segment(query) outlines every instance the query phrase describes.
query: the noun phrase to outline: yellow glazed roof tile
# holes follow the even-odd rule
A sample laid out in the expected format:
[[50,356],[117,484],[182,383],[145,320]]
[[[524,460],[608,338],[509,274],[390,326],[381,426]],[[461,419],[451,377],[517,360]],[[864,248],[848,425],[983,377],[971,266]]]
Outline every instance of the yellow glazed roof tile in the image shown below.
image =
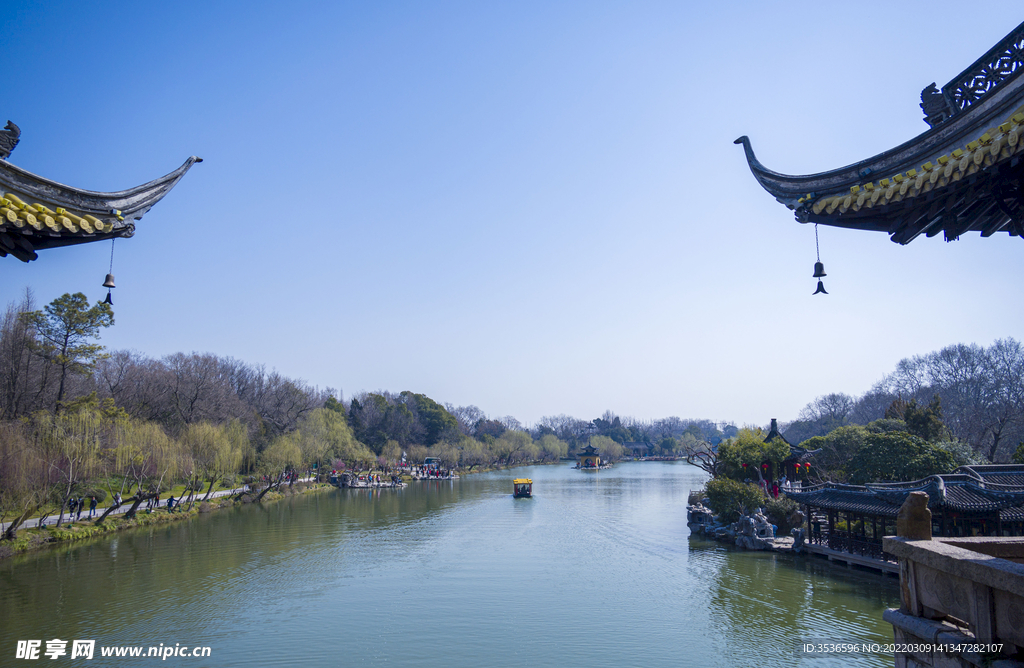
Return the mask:
[[[1024,105],[1014,112],[1006,122],[983,133],[979,138],[968,143],[963,149],[957,148],[950,153],[934,158],[938,165],[930,161],[923,163],[919,169],[910,169],[904,174],[897,174],[890,177],[850,187],[849,192],[821,197],[815,201],[811,208],[814,214],[837,212],[841,214],[851,209],[855,211],[881,204],[901,201],[949,184],[1024,150],[1024,142],[1019,141],[1024,130]],[[858,197],[854,197],[863,190],[868,192]]]
[[27,228],[37,231],[48,230],[50,234],[63,235],[93,234],[99,232],[110,232],[114,226],[88,214],[79,215],[61,208],[54,211],[40,203],[26,203],[13,193],[0,193],[0,229],[10,226],[27,232]]

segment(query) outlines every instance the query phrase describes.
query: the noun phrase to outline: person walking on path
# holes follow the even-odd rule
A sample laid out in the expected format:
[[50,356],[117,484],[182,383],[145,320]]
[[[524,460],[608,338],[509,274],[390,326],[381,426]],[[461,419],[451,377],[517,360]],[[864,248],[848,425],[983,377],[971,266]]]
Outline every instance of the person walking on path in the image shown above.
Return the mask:
[[89,514],[88,516],[90,519],[94,517],[98,502],[96,496],[90,496],[90,503]]
[[84,509],[85,503],[84,497],[80,496],[77,501],[77,514],[76,519],[79,520],[81,519],[81,515]]

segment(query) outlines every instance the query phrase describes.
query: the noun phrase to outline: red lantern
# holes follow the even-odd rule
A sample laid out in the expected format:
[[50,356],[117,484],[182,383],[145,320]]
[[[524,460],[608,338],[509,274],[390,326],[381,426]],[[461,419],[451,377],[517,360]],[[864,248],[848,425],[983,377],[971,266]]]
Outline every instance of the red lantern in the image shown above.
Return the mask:
[[804,463],[805,469],[809,470],[810,468],[810,463]]
[[745,470],[746,469],[748,465],[747,463],[743,463],[742,466]]
[[762,464],[762,468],[766,470],[768,468],[768,464],[764,463],[766,464]]

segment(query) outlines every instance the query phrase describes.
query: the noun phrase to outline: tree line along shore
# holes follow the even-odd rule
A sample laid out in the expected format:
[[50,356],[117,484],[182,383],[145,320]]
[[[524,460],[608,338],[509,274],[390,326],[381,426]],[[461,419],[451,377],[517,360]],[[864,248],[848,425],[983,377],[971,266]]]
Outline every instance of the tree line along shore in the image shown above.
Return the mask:
[[[548,416],[527,427],[511,416],[492,418],[475,406],[454,406],[411,391],[360,393],[346,400],[333,388],[318,388],[258,365],[212,354],[176,353],[157,360],[132,350],[108,351],[96,342],[104,328],[114,325],[114,312],[108,303],[89,304],[83,294],[65,294],[39,309],[29,291],[0,316],[0,521],[10,523],[1,540],[15,540],[19,525],[30,517],[64,512],[73,496],[119,497],[136,508],[176,486],[202,492],[265,480],[264,492],[277,488],[296,470],[393,470],[401,461],[418,462],[434,456],[448,469],[467,471],[556,461],[591,443],[607,461],[633,454],[638,443],[646,456],[695,457],[744,440],[735,424],[673,417],[649,421],[620,417],[610,411],[590,421],[564,415]],[[859,399],[839,393],[816,398],[782,432],[794,444],[818,437],[837,443],[836,430],[885,420],[895,401],[933,408],[943,425],[938,443],[957,456],[996,462],[1010,460],[1024,435],[1024,350],[1009,338],[986,348],[962,344],[906,361]],[[837,451],[850,445],[827,445]]]

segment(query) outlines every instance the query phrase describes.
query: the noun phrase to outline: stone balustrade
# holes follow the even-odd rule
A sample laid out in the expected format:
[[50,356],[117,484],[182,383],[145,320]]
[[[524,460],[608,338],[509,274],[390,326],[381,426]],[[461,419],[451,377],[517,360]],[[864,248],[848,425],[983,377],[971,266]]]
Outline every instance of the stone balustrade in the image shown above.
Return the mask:
[[900,559],[901,607],[885,611],[884,619],[893,625],[897,649],[902,647],[917,651],[896,652],[896,668],[912,668],[928,666],[1011,668],[1024,668],[1024,538],[973,538],[913,539],[901,537],[885,537],[884,551]]

